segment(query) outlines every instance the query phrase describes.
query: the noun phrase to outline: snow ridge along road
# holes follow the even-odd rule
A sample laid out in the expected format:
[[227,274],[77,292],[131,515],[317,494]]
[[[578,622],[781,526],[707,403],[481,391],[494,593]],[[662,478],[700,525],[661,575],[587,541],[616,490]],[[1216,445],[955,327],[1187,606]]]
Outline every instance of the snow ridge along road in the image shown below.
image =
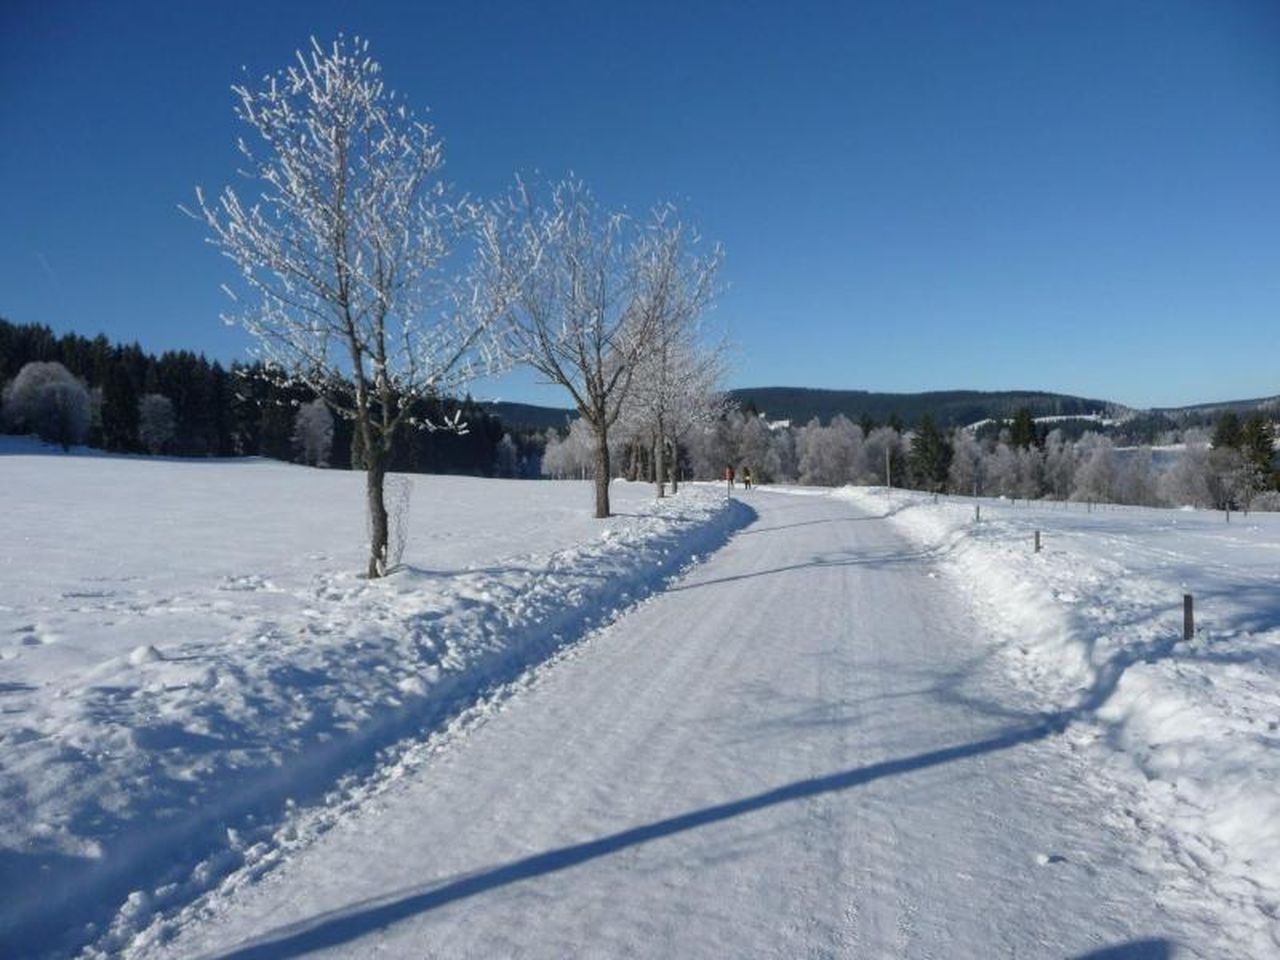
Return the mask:
[[217,885],[238,867],[261,870],[273,862],[296,805],[346,798],[408,737],[410,743],[656,590],[753,516],[749,508],[698,489],[656,504],[647,485],[617,485],[618,517],[589,521],[589,485],[414,476],[419,523],[404,570],[376,583],[339,571],[360,569],[360,475],[252,461],[186,463],[135,458],[42,456],[0,455],[0,467],[16,492],[0,547],[0,866],[0,957],[62,956],[86,943],[112,955],[153,919]]
[[965,596],[942,575],[937,553],[914,545],[876,514],[833,497],[756,492],[749,497],[759,517],[707,561],[531,679],[496,711],[404,776],[394,777],[263,877],[245,873],[135,939],[124,953],[134,958],[206,956],[227,960],[308,956],[477,957],[1071,957],[1115,949],[1113,956],[1249,956],[1222,905],[1168,881],[1181,871],[1129,816],[1072,742],[1073,715],[1046,706],[1008,675],[999,656],[1008,639],[989,632]]

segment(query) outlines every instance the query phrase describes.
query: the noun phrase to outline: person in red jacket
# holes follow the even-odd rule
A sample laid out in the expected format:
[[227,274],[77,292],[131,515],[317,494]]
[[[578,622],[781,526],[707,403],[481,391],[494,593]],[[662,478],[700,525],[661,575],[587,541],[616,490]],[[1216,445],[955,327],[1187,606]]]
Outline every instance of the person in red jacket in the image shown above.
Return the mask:
[[726,481],[728,490],[733,491],[735,473],[732,465],[726,465],[724,472],[724,478]]

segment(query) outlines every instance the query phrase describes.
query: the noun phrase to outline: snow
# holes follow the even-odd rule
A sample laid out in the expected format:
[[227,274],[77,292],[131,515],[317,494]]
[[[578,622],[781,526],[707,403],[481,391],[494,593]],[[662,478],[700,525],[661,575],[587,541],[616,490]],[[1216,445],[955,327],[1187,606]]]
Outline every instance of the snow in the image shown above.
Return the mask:
[[[1095,412],[1084,414],[1046,415],[1033,417],[1033,421],[1038,424],[1052,424],[1068,422],[1091,422],[1103,427],[1107,427],[1116,425],[1124,421],[1106,416],[1102,413]],[[964,429],[975,432],[985,426],[995,423],[995,419],[987,418],[966,425]]]
[[[591,520],[591,484],[413,476],[406,565],[384,581],[363,580],[362,476],[255,460],[202,462],[60,454],[0,438],[0,474],[9,495],[0,534],[0,955],[129,958],[343,956],[1086,956],[1256,957],[1280,955],[1280,572],[1280,517],[1022,503],[961,499],[864,489],[752,491],[726,503],[723,485],[690,486],[658,503],[647,485],[614,484],[614,519]],[[1195,595],[1198,630],[1181,642],[1182,593]]]
[[640,605],[510,685],[501,695],[384,765],[358,788],[293,818],[215,889],[139,930],[121,951],[126,958],[350,956],[424,957],[1055,956],[1257,957],[1276,953],[1276,944],[1245,907],[1198,883],[1197,867],[1170,850],[1095,748],[1087,721],[1061,717],[1003,656],[1022,635],[1006,630],[995,604],[970,602],[954,563],[962,548],[919,544],[884,508],[813,492],[795,497],[760,491],[742,497],[756,517],[725,546]]
[[[941,503],[917,494],[846,487],[839,495],[867,508],[891,503],[892,522],[937,557],[1005,636],[1017,638],[1002,651],[1009,672],[1070,718],[1075,736],[1122,793],[1124,805],[1186,870],[1179,883],[1211,890],[1251,929],[1257,956],[1280,951],[1280,649],[1280,515],[1235,515],[1229,525],[1221,512],[943,498]],[[1196,627],[1192,642],[1183,641],[1183,594],[1193,595]],[[1043,551],[1033,553],[1034,530],[1041,530]],[[981,522],[974,522],[975,502],[981,505]]]
[[694,557],[715,547],[744,515],[707,490],[653,504],[648,486],[615,484],[615,518],[591,520],[591,485],[414,476],[409,541],[403,568],[384,581],[363,580],[363,475],[256,461],[190,461],[58,454],[29,442],[0,437],[0,473],[8,495],[0,548],[0,888],[0,954],[56,953],[95,939],[111,950],[166,905],[191,898],[256,857],[255,848],[294,803],[312,802],[356,780],[402,739],[439,725],[567,643],[653,591]]

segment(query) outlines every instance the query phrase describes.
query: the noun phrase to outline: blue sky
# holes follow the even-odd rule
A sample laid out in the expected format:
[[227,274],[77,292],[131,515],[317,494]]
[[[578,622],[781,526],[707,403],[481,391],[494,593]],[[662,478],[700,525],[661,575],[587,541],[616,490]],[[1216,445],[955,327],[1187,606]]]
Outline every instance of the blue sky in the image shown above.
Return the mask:
[[[246,335],[220,325],[221,283],[233,274],[178,209],[198,183],[213,191],[234,179],[236,124],[229,84],[278,69],[313,34],[324,40],[341,31],[368,37],[390,84],[430,114],[446,144],[448,176],[459,188],[484,197],[502,190],[516,171],[580,174],[607,203],[639,210],[670,198],[727,250],[727,291],[714,314],[737,345],[731,386],[790,385],[900,391],[958,388],[1055,390],[1147,406],[1280,394],[1280,4],[1273,2],[934,2],[752,3],[472,2],[466,3],[6,2],[0,20],[0,317],[165,348],[190,348],[227,361],[244,355]],[[517,375],[484,391],[508,399],[562,404],[562,394]]]

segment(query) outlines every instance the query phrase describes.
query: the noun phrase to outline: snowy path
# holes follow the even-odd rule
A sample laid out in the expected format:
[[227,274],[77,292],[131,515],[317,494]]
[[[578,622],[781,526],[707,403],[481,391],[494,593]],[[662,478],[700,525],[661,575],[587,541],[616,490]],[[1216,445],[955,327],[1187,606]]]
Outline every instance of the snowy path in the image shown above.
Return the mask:
[[292,957],[305,955],[431,957],[730,957],[1064,957],[1127,945],[1125,956],[1231,956],[1208,909],[1164,899],[1163,864],[1123,810],[1114,810],[1065,735],[1000,674],[969,605],[939,578],[933,558],[910,547],[890,525],[838,499],[752,493],[758,520],[677,585],[587,641],[409,777],[397,780],[266,877],[203,900],[179,919],[173,941],[136,943],[132,956]]

